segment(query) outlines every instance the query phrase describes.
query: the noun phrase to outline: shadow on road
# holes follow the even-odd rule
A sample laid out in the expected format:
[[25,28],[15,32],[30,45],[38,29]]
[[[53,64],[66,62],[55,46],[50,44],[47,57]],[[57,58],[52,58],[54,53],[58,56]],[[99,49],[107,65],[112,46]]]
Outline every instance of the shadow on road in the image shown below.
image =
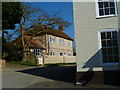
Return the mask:
[[16,72],[20,72],[29,74],[42,77],[55,80],[62,81],[72,83],[76,82],[75,81],[76,76],[75,78],[76,74],[75,76],[76,72],[76,66],[54,66],[52,67],[41,67],[32,69],[28,69],[19,71]]

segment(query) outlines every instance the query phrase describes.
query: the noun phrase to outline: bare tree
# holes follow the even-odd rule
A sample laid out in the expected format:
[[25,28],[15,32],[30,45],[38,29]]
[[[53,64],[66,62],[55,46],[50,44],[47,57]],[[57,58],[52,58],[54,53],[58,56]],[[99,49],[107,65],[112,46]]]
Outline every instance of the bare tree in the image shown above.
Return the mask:
[[[35,36],[37,35],[35,34],[39,34],[43,31],[41,30],[44,30],[48,27],[55,28],[61,25],[63,25],[65,27],[70,25],[71,24],[67,21],[64,21],[63,18],[59,17],[58,14],[59,13],[55,13],[52,15],[50,15],[42,10],[42,9],[37,8],[33,8],[31,4],[32,3],[24,3],[22,4],[23,10],[23,14],[21,22],[19,23],[21,30],[22,41],[23,51],[24,52],[23,55],[23,61],[26,61],[26,52],[28,48],[28,46],[30,42],[31,39]],[[25,42],[25,38],[26,32],[28,32],[31,31],[33,33],[30,39],[26,41]],[[30,28],[34,28],[34,30],[32,29]],[[28,29],[23,29],[26,28]]]

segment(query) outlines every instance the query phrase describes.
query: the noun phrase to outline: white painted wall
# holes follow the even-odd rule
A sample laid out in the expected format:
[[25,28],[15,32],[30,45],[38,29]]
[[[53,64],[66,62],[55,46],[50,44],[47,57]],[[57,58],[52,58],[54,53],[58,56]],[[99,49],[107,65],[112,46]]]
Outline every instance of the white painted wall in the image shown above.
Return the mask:
[[89,71],[87,70],[94,71],[102,71],[103,69],[106,70],[114,70],[112,69],[118,70],[119,68],[119,66],[104,66],[104,67],[100,65],[99,48],[98,34],[97,32],[101,30],[103,30],[109,28],[118,28],[118,17],[116,16],[112,17],[100,18],[96,18],[96,6],[95,1],[93,2],[75,2],[73,3],[74,7],[74,17],[75,33],[76,44],[77,60],[77,70],[78,72],[83,71]]

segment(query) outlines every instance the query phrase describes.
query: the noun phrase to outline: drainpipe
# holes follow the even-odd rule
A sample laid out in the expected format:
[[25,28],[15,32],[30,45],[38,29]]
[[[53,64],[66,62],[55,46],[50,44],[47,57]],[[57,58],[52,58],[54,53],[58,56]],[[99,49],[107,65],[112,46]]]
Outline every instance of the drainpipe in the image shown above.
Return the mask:
[[50,50],[49,45],[49,35],[47,35],[48,37],[48,56],[49,54],[49,50],[50,52],[49,48]]

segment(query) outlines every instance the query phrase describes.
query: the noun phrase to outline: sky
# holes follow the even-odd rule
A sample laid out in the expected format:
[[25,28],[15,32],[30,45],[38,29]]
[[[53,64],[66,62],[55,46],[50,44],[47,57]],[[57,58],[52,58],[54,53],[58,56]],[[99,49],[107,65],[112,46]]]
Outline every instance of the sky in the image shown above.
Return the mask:
[[[32,6],[32,7],[39,8],[43,10],[49,14],[53,14],[54,13],[59,12],[59,16],[63,18],[63,20],[70,22],[72,24],[68,27],[64,28],[64,32],[72,38],[74,39],[74,27],[73,12],[73,3],[71,2],[31,2]],[[17,34],[18,33],[14,34],[12,38],[14,38],[11,40],[13,40],[18,37],[19,33]],[[13,32],[14,31],[8,30],[9,34],[12,34]]]
[[69,35],[70,37],[74,39],[74,27],[73,12],[73,3],[71,2],[32,2],[33,7],[41,8],[42,9],[48,13],[49,14],[50,14],[54,13],[59,12],[60,15],[59,16],[61,17],[66,21],[70,22],[72,24],[70,26],[65,28],[65,33]]

